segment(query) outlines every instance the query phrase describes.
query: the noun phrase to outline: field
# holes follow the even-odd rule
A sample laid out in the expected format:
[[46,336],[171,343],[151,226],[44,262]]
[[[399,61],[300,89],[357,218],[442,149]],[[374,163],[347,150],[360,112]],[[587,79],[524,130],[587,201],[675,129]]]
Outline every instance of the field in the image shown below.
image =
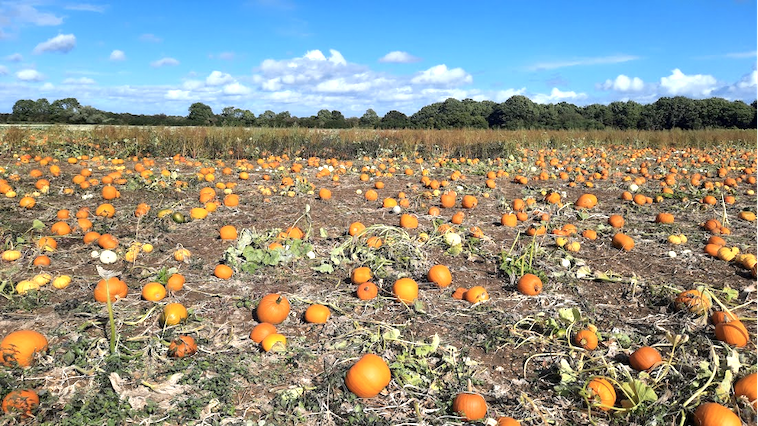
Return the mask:
[[[47,338],[25,367],[20,351],[1,344],[0,399],[20,389],[33,389],[40,405],[27,413],[12,410],[0,419],[5,424],[245,424],[274,425],[467,424],[453,406],[457,394],[469,391],[483,396],[487,409],[485,417],[471,414],[473,424],[492,424],[506,415],[525,425],[692,425],[696,409],[706,402],[720,402],[748,424],[755,424],[755,407],[733,390],[736,381],[756,372],[756,132],[520,132],[466,131],[328,132],[292,130],[10,127],[0,130],[0,221],[3,258],[0,269],[0,339],[18,330],[34,330]],[[365,354],[379,355],[392,373],[388,384],[357,380],[378,389],[375,397],[360,398],[344,382],[349,369]],[[251,331],[259,322],[258,303],[270,293],[288,300],[291,309],[275,327],[282,340],[270,347],[251,341]],[[129,293],[111,303],[95,301],[97,283],[107,278],[124,281]],[[658,350],[661,361],[645,371],[630,367],[630,355],[645,345]],[[363,286],[351,281],[358,267],[368,267],[379,294],[363,301]],[[306,309],[315,304],[326,306],[331,314],[324,323],[307,322]],[[198,352],[182,357],[173,344],[183,335],[194,338]],[[448,267],[452,283],[434,283],[428,272],[435,264]],[[188,310],[176,325],[163,309],[178,302]],[[517,284],[528,273],[542,281],[541,293]],[[113,249],[91,232],[112,235],[118,242]],[[592,391],[597,378],[604,378],[613,390]],[[726,311],[726,320],[716,326],[712,313]],[[230,278],[216,266],[231,266]],[[281,308],[281,301],[259,315]]]

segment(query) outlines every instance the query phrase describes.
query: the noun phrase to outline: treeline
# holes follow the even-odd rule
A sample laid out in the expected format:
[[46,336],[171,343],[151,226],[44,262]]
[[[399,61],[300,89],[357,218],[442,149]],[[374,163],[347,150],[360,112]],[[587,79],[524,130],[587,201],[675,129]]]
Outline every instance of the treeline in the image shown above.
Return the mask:
[[360,117],[345,117],[340,111],[323,109],[311,117],[294,117],[287,111],[278,113],[268,110],[256,116],[253,112],[230,106],[216,114],[209,105],[197,102],[188,107],[188,116],[152,115],[140,115],[102,111],[90,106],[83,106],[74,98],[59,99],[51,103],[45,98],[35,100],[19,100],[14,105],[11,114],[0,114],[0,123],[38,123],[158,126],[225,126],[286,128],[290,127],[336,129],[358,128],[377,129],[489,129],[599,130],[607,129],[636,130],[756,129],[756,100],[749,105],[741,101],[730,101],[720,98],[696,100],[684,97],[664,97],[651,104],[642,104],[632,101],[595,104],[582,107],[564,102],[553,104],[538,104],[523,96],[514,96],[503,102],[449,99],[426,106],[410,116],[393,109],[381,117],[371,108]]

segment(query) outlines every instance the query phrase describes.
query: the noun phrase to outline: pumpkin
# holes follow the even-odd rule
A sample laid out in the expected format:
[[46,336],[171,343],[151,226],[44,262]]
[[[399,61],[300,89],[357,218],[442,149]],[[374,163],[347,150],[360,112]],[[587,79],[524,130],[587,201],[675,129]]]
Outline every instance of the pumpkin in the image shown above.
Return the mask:
[[726,407],[714,402],[708,402],[700,405],[696,410],[694,414],[694,422],[695,426],[741,426],[742,423],[739,417]]
[[675,219],[672,213],[661,212],[656,215],[655,222],[658,223],[666,224],[670,224],[674,223]]
[[351,273],[351,280],[353,284],[361,284],[369,281],[372,277],[372,273],[370,267],[359,267],[354,269]]
[[72,277],[68,275],[63,275],[56,277],[52,282],[52,286],[57,289],[64,289],[69,286],[72,280]]
[[738,320],[738,317],[734,314],[730,312],[724,311],[715,311],[711,316],[711,322],[715,325],[724,322]]
[[612,384],[607,380],[600,377],[596,377],[589,381],[587,385],[588,393],[591,404],[596,406],[602,410],[607,411],[615,404],[616,398],[616,393]]
[[716,325],[715,330],[716,339],[738,347],[742,347],[746,346],[749,339],[749,335],[747,330],[740,320],[735,320],[727,322],[722,322]]
[[517,289],[521,294],[533,296],[534,295],[538,295],[542,292],[543,284],[540,278],[536,275],[530,273],[526,273],[520,278],[517,283]]
[[427,277],[429,281],[435,283],[439,287],[443,288],[449,286],[452,282],[452,278],[451,273],[448,267],[442,264],[433,265],[428,272]]
[[345,384],[348,389],[357,396],[361,398],[372,398],[379,394],[389,383],[391,379],[391,372],[385,361],[377,355],[373,354],[364,354],[347,372],[345,378]]
[[46,351],[48,347],[48,342],[45,336],[38,332],[33,330],[17,330],[4,337],[0,344],[0,353],[3,357],[0,360],[4,366],[14,366],[25,367],[30,366],[36,353]]
[[238,236],[237,228],[233,225],[226,225],[222,227],[221,227],[219,231],[220,237],[223,240],[236,240]]
[[394,282],[393,287],[393,294],[402,302],[406,304],[413,303],[417,299],[418,295],[418,285],[414,279],[408,278],[400,278]]
[[467,421],[483,419],[486,416],[487,406],[486,402],[481,395],[474,393],[464,392],[458,394],[455,398],[453,402],[452,408],[454,412],[462,416]]
[[736,397],[739,398],[744,397],[755,409],[758,404],[758,384],[757,380],[758,376],[757,373],[752,373],[738,380],[734,386],[734,392]]
[[189,261],[190,255],[191,257],[191,253],[188,249],[184,248],[179,248],[174,252],[173,256],[176,261],[182,262]]
[[624,226],[625,222],[623,216],[616,214],[609,216],[608,221],[607,219],[608,224],[615,228],[621,228]]
[[53,237],[44,236],[39,238],[37,242],[37,247],[45,251],[54,251],[57,247],[57,242]]
[[15,390],[8,393],[4,398],[2,402],[2,408],[4,412],[8,414],[16,412],[20,413],[25,417],[32,417],[32,412],[38,407],[40,402],[39,397],[35,391],[30,389],[25,389],[21,390]]
[[265,352],[276,351],[274,352],[284,351],[286,348],[286,343],[287,341],[285,336],[281,334],[277,333],[271,333],[264,338],[261,342],[261,345]]
[[183,275],[178,273],[173,273],[168,279],[166,284],[166,288],[171,291],[178,291],[182,289],[184,284],[186,280]]
[[367,239],[366,244],[368,247],[376,249],[380,248],[383,244],[383,239],[377,236],[372,236]]
[[590,209],[596,206],[598,201],[596,196],[588,193],[584,193],[579,197],[575,203],[577,207],[585,209]]
[[634,247],[635,244],[633,239],[629,236],[623,233],[616,233],[612,239],[612,244],[615,248],[626,251],[631,251]]
[[173,357],[179,358],[183,358],[194,354],[198,351],[197,345],[194,338],[190,336],[186,335],[182,335],[171,341],[168,351],[168,356]]
[[467,209],[471,209],[477,206],[478,205],[478,201],[476,197],[472,195],[466,195],[462,198],[462,202],[461,204],[463,208]]
[[500,221],[501,225],[508,227],[516,227],[517,225],[517,217],[515,214],[511,213],[506,213],[501,216],[501,220]]
[[256,309],[256,316],[259,322],[266,322],[277,325],[283,322],[289,314],[290,310],[290,303],[284,296],[274,293],[263,296]]
[[497,419],[497,421],[496,426],[521,426],[521,423],[512,417],[502,416]]
[[327,322],[331,314],[331,312],[328,307],[320,304],[311,304],[306,310],[304,317],[305,321],[309,323],[323,324]]
[[233,270],[230,266],[223,264],[218,264],[214,269],[214,275],[218,278],[226,280],[230,278],[233,274]]
[[166,288],[161,284],[157,282],[149,282],[143,286],[141,295],[144,300],[153,301],[159,301],[165,298],[167,293]]
[[95,300],[102,303],[106,303],[108,299],[108,294],[110,294],[110,301],[113,302],[125,297],[128,293],[128,285],[117,277],[111,277],[107,279],[101,279],[96,285],[94,291],[94,296]]
[[451,191],[443,193],[440,197],[440,203],[441,207],[446,208],[451,208],[455,206],[456,202],[456,193],[452,191]]
[[361,300],[370,300],[376,298],[378,295],[378,288],[375,283],[370,282],[366,282],[358,285],[356,291],[357,297]]
[[118,246],[118,241],[116,237],[109,233],[101,234],[97,239],[97,243],[102,249],[111,250]]
[[574,343],[579,346],[586,350],[592,351],[598,347],[598,341],[597,334],[593,331],[589,329],[583,329],[576,334],[574,338]]
[[105,203],[101,204],[96,208],[95,215],[100,217],[111,218],[115,215],[115,208],[112,204],[108,203]]
[[410,214],[405,213],[401,215],[400,220],[400,227],[407,229],[416,229],[418,226],[418,220],[415,216]]
[[366,227],[363,223],[357,221],[350,224],[348,229],[348,233],[350,236],[354,236],[358,235],[364,231]]
[[273,333],[277,333],[277,329],[273,324],[267,323],[259,323],[251,330],[250,334],[250,338],[256,343],[261,343],[266,336]]
[[676,298],[674,302],[677,310],[685,310],[700,315],[705,315],[711,307],[711,302],[710,298],[699,291],[695,289],[692,289],[681,292]]
[[180,303],[170,303],[165,306],[163,311],[159,319],[160,323],[165,326],[169,326],[176,325],[182,322],[188,318],[188,312],[186,308]]
[[472,303],[478,303],[486,301],[490,299],[490,297],[486,290],[483,286],[474,286],[469,289],[465,294],[465,298],[468,302]]
[[18,250],[6,250],[2,252],[2,260],[10,262],[17,260],[20,258],[22,253]]
[[325,188],[323,188],[319,190],[318,195],[320,199],[324,200],[328,200],[332,198],[332,194],[330,190]]
[[649,346],[643,346],[634,351],[629,357],[629,363],[632,368],[638,371],[645,371],[655,367],[662,362],[662,357],[658,350]]

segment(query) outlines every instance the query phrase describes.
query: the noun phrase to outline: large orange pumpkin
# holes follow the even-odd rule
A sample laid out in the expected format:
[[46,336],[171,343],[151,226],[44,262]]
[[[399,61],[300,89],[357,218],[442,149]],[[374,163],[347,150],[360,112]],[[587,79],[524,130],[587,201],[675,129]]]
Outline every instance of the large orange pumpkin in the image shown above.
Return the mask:
[[438,264],[431,267],[429,271],[427,277],[429,281],[434,283],[443,288],[449,286],[452,282],[452,276],[450,271],[448,267],[442,264]]
[[393,285],[393,294],[402,302],[406,304],[413,303],[417,299],[418,295],[418,285],[414,279],[408,278],[399,278]]
[[2,358],[0,361],[4,366],[12,366],[17,365],[21,367],[26,367],[32,364],[35,353],[47,351],[48,346],[48,342],[44,335],[34,330],[17,330],[7,335],[0,343],[0,351]]
[[94,290],[94,297],[96,301],[106,303],[108,299],[108,292],[112,303],[119,299],[125,297],[128,293],[128,287],[125,282],[116,277],[112,277],[107,279],[101,279],[97,284]]
[[616,398],[616,393],[613,385],[604,378],[596,377],[590,381],[587,385],[589,395],[592,405],[596,406],[602,410],[607,411],[615,404]]
[[741,426],[742,423],[739,417],[726,407],[714,402],[710,402],[699,405],[694,414],[694,422],[696,426]]
[[379,394],[389,383],[391,379],[391,373],[389,368],[385,361],[377,355],[373,354],[365,354],[362,358],[353,365],[348,371],[345,378],[345,383],[348,389],[360,398],[372,398]]
[[487,406],[486,402],[481,395],[474,393],[464,392],[458,394],[454,400],[452,408],[454,412],[461,415],[466,421],[483,419],[486,416]]
[[273,324],[280,324],[286,319],[290,311],[290,305],[288,300],[284,296],[274,293],[263,297],[256,309],[256,315],[259,322],[267,322]]
[[5,396],[2,402],[2,408],[5,413],[9,413],[20,412],[25,417],[32,417],[32,412],[38,407],[40,402],[38,394],[34,390],[28,389],[24,389],[22,390],[16,390],[12,391]]

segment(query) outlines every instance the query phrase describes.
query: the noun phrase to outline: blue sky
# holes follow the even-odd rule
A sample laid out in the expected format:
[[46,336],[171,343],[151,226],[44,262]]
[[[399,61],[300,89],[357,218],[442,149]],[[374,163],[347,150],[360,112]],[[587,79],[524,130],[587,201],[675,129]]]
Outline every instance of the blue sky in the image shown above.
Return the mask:
[[299,117],[314,115],[321,109],[339,110],[347,117],[360,117],[369,107],[382,116],[392,109],[411,115],[426,105],[449,98],[502,101],[521,94],[539,103],[567,102],[577,105],[631,100],[648,104],[663,96],[714,97],[753,102],[758,91],[756,65],[756,0],[682,1],[452,1],[252,0],[237,2],[183,1],[119,1],[103,2],[0,0],[0,112],[10,112],[18,99],[76,97],[82,104],[113,112],[185,115],[191,102],[204,102],[218,114],[226,105],[249,110],[258,115],[267,110],[290,113]]

